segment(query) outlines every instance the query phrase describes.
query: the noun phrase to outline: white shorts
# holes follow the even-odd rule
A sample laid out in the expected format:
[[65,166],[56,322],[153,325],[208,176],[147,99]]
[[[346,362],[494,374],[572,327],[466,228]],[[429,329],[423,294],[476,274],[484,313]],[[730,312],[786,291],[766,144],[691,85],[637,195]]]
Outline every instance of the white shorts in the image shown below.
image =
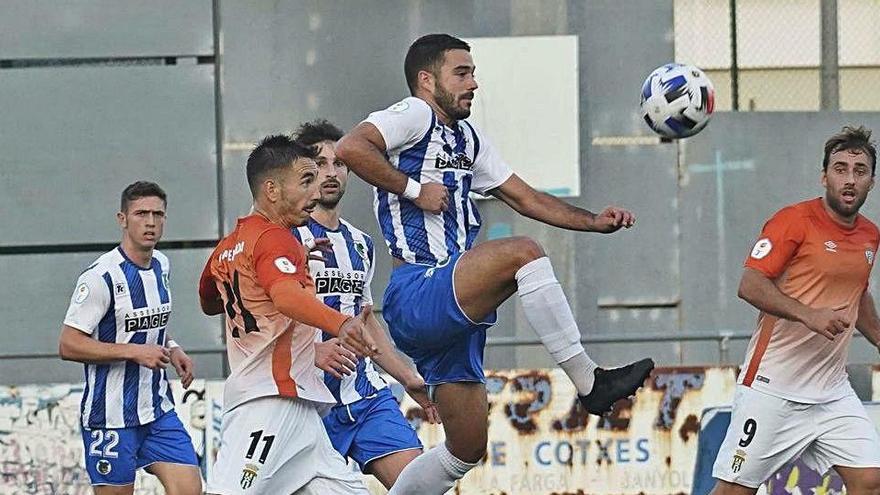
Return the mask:
[[764,393],[739,384],[736,389],[730,425],[713,467],[713,477],[750,488],[757,488],[788,462],[800,457],[806,465],[823,475],[833,466],[860,467],[880,467],[880,437],[874,424],[867,416],[864,406],[854,393],[843,398],[828,403],[808,404],[791,401]]
[[207,493],[224,495],[241,494],[253,495],[264,494],[358,494],[369,495],[360,473],[351,470],[344,459],[332,446],[315,405],[307,401],[272,396],[255,399],[241,404],[223,415],[221,429],[221,444],[214,467],[207,483]]

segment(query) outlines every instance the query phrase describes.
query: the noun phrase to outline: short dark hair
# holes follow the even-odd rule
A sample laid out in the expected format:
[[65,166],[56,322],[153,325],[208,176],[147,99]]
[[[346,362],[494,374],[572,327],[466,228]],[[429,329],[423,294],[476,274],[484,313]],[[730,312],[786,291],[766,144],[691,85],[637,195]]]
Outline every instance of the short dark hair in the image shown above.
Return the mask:
[[289,166],[299,158],[315,158],[316,154],[312,149],[302,146],[286,135],[271,135],[266,137],[253,149],[248,158],[246,168],[247,180],[253,196],[256,198],[260,183],[268,175],[278,170]]
[[862,126],[857,127],[849,126],[844,126],[841,132],[834,135],[827,140],[824,148],[823,171],[827,171],[831,154],[839,151],[850,150],[860,150],[871,157],[871,163],[872,177],[875,173],[876,165],[876,150],[875,145],[871,138],[872,131]]
[[418,84],[418,73],[424,69],[435,73],[442,63],[446,51],[454,49],[462,49],[470,52],[470,46],[462,40],[448,34],[430,34],[418,38],[409,48],[405,58],[404,67],[405,75],[411,94],[415,94]]
[[302,146],[308,147],[312,147],[324,141],[329,141],[336,142],[342,138],[343,132],[333,124],[323,118],[301,124],[294,134],[293,139]]
[[167,207],[167,196],[163,189],[156,183],[147,181],[138,181],[129,185],[122,191],[121,198],[121,211],[126,213],[129,203],[135,200],[146,197],[159,197]]

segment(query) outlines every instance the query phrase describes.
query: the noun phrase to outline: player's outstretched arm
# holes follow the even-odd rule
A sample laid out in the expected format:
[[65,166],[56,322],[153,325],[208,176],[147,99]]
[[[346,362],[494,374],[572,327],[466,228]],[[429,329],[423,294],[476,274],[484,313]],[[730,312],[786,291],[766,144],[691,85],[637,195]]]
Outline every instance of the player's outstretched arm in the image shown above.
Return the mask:
[[336,156],[348,165],[350,169],[367,182],[377,187],[411,200],[421,209],[437,214],[448,209],[448,190],[443,184],[435,183],[420,184],[394,168],[385,157],[386,144],[379,130],[372,123],[362,122],[342,138],[336,146]]
[[831,340],[837,335],[844,332],[850,324],[849,320],[845,313],[846,306],[842,305],[830,308],[811,308],[782,293],[772,280],[759,270],[746,267],[742,276],[738,292],[738,296],[756,308],[774,316],[803,323],[811,330]]
[[635,222],[634,214],[625,209],[614,207],[608,207],[598,214],[589,211],[570,204],[554,196],[536,190],[514,173],[509,179],[496,188],[488,192],[503,201],[520,214],[550,225],[571,230],[605,233],[615,232],[621,228],[628,228],[633,226]]
[[870,342],[880,350],[880,321],[873,298],[869,291],[865,290],[862,295],[860,301],[857,321],[855,326],[866,338]]
[[279,312],[299,322],[322,330],[329,334],[340,338],[341,343],[360,356],[371,356],[375,354],[376,350],[371,338],[364,335],[363,323],[340,313],[323,304],[298,281],[293,279],[284,279],[272,284],[268,294]]
[[74,361],[91,364],[101,364],[129,360],[152,369],[164,368],[170,361],[170,351],[163,346],[144,344],[123,344],[99,342],[80,330],[67,325],[63,325],[59,342],[59,355],[64,360]]

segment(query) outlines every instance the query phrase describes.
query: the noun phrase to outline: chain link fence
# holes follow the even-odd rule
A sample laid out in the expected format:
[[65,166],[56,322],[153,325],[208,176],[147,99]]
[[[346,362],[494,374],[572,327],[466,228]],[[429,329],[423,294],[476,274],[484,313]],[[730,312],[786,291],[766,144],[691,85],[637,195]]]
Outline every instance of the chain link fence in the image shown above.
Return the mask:
[[880,38],[875,27],[880,23],[880,0],[674,0],[674,33],[676,61],[700,66],[713,81],[716,89],[716,109],[723,111],[816,111],[821,110],[880,111]]

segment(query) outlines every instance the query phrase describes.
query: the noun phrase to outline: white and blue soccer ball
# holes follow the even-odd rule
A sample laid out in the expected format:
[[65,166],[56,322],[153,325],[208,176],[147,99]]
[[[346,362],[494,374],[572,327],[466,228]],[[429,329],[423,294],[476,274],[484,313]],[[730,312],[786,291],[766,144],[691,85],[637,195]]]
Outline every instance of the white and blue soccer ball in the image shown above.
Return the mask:
[[689,137],[697,133],[706,126],[714,109],[714,87],[711,81],[702,70],[692,65],[673,63],[656,68],[647,78],[642,86],[640,107],[643,118],[652,130],[664,137],[674,139]]

